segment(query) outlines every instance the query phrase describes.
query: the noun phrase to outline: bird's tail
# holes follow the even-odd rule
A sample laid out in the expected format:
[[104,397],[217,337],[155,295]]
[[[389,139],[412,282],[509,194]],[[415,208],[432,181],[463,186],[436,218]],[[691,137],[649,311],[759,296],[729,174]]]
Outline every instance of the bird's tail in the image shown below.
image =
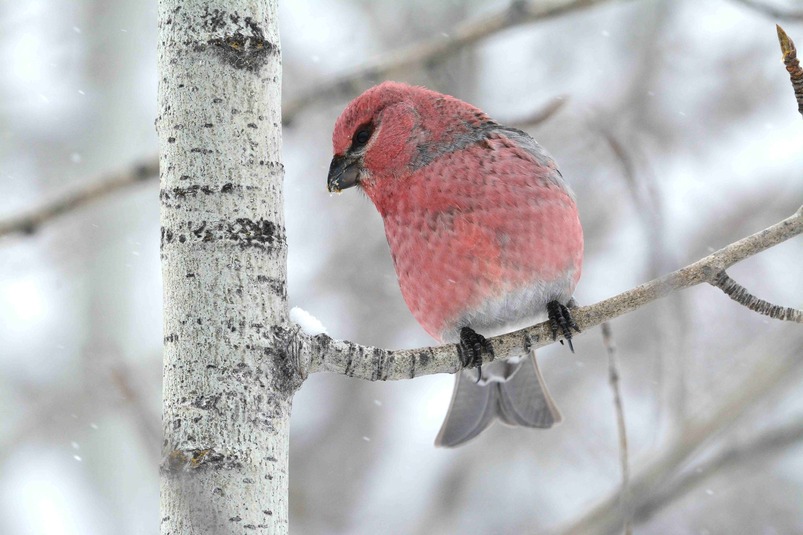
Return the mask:
[[453,447],[463,444],[476,436],[486,428],[497,418],[507,425],[537,428],[549,428],[561,421],[562,417],[549,393],[533,353],[517,362],[505,361],[493,362],[482,367],[482,379],[477,383],[477,370],[464,370],[456,374],[456,382],[450,406],[443,424],[434,444],[440,447]]

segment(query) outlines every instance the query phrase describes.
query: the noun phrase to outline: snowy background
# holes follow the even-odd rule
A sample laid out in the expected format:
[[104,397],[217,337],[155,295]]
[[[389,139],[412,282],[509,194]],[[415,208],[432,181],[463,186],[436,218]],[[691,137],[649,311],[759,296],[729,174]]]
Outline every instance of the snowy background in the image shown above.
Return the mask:
[[[687,263],[790,215],[803,203],[803,127],[774,34],[777,21],[803,46],[803,22],[773,18],[744,0],[610,0],[597,7],[499,33],[436,64],[395,72],[392,79],[421,84],[469,101],[503,122],[517,124],[558,97],[567,101],[553,117],[527,130],[553,154],[576,194],[586,235],[586,259],[576,298],[588,305]],[[0,237],[0,534],[141,534],[157,532],[162,338],[158,184],[150,179],[51,222],[34,234]],[[564,424],[544,433],[495,426],[463,449],[441,450],[431,446],[450,399],[453,378],[445,375],[379,385],[321,373],[308,379],[294,401],[291,440],[291,530],[305,534],[561,533],[618,489],[620,478],[615,420],[599,328],[576,339],[576,355],[557,345],[540,351],[541,368],[564,415]],[[156,152],[156,3],[132,0],[0,1],[0,221]],[[688,290],[614,321],[634,475],[663,457],[692,424],[740,395],[763,364],[803,357],[803,329],[762,317],[733,303],[717,289],[705,286]],[[347,98],[308,105],[284,131],[290,304],[312,312],[334,337],[393,348],[431,344],[401,300],[379,216],[368,200],[352,191],[332,197],[325,190],[333,124]],[[289,99],[394,49],[450,33],[455,24],[506,8],[506,1],[287,0],[280,3],[285,99]],[[637,519],[637,534],[803,533],[803,436],[796,441],[728,464]],[[688,474],[732,444],[747,444],[773,429],[803,422],[803,366],[797,365],[748,407],[726,413],[720,431],[658,483]],[[803,307],[803,248],[800,237],[735,266],[729,274],[760,297],[787,306]],[[801,1],[755,0],[785,10],[803,10]]]

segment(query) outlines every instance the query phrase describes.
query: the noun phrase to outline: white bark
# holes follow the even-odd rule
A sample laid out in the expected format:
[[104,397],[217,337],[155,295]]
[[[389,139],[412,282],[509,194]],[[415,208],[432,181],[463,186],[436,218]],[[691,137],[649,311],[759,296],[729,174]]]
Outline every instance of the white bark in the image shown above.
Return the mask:
[[216,3],[205,0],[159,0],[159,116],[157,120],[161,155],[161,238],[165,309],[163,460],[161,468],[162,534],[229,533],[287,533],[288,433],[292,395],[302,382],[288,340],[286,300],[286,247],[283,215],[280,112],[280,59],[276,0],[232,0]]

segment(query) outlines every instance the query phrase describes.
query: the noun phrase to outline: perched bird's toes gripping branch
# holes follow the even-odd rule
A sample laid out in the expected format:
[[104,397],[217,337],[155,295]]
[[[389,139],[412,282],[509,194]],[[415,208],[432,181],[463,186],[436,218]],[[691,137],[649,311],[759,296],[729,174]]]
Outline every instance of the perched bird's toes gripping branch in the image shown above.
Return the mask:
[[483,352],[487,353],[490,357],[491,362],[495,357],[492,343],[484,337],[469,327],[463,327],[460,332],[460,342],[457,346],[460,363],[465,368],[477,367],[478,371],[477,382],[482,378],[482,372]]
[[568,307],[555,300],[547,303],[547,311],[553,340],[557,339],[559,330],[568,343],[570,350],[574,353],[572,338],[572,333],[571,329],[581,332]]

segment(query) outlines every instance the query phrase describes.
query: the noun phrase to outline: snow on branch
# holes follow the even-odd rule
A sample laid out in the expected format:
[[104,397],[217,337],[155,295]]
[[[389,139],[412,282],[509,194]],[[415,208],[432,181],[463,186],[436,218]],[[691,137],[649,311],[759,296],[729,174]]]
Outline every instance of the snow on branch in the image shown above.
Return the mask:
[[[304,376],[310,373],[325,371],[373,381],[406,379],[437,373],[454,373],[461,368],[456,345],[400,350],[391,350],[360,345],[353,342],[336,340],[324,334],[313,336],[298,333],[293,343]],[[687,266],[593,305],[573,309],[573,315],[583,331],[625,314],[676,291],[704,283],[715,285],[720,273],[734,264],[800,234],[803,229],[803,205],[795,214],[763,230],[729,245]],[[537,325],[490,339],[493,344],[496,358],[504,358],[522,354],[529,350],[545,346],[553,342],[548,321]],[[789,315],[789,320],[801,322],[801,313]]]

